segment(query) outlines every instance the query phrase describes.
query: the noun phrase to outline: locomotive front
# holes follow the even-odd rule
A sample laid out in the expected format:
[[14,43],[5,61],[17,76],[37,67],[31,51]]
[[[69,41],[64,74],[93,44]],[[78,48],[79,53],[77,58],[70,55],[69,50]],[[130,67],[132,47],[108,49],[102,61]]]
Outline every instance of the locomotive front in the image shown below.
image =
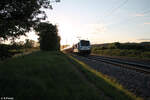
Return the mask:
[[91,52],[91,48],[90,41],[86,40],[80,40],[80,42],[78,44],[78,52],[81,54],[85,54],[89,55]]

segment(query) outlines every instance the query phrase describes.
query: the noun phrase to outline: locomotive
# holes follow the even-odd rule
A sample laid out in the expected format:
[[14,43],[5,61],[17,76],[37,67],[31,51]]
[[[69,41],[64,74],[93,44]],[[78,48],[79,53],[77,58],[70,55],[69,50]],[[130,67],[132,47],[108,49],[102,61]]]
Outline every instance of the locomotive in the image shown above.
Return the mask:
[[88,40],[80,40],[77,44],[73,45],[73,52],[76,53],[84,55],[89,55],[91,52],[91,48],[90,41]]

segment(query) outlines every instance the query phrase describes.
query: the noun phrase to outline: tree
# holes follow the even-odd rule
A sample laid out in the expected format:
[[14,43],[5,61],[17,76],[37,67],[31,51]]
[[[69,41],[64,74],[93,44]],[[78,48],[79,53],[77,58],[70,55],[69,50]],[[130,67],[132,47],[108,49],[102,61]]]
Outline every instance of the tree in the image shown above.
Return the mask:
[[25,44],[24,42],[24,47],[27,48],[33,48],[35,43],[35,41],[33,40],[26,39]]
[[110,43],[108,47],[111,49],[120,49],[121,45],[119,42],[115,42],[111,44]]
[[35,29],[37,32],[39,36],[40,48],[42,50],[47,50],[45,51],[52,50],[60,50],[60,37],[58,35],[58,30],[56,25],[53,25],[49,23],[43,22],[44,23],[40,23]]
[[[50,0],[0,0],[0,40],[5,40],[11,37],[11,38],[15,38],[21,35],[25,35],[26,32],[30,31],[30,28],[35,26],[36,24],[40,22],[40,20],[47,18],[45,12],[40,10],[40,8],[44,8],[48,9],[52,8],[50,4]],[[43,17],[39,17],[39,15],[41,16]]]

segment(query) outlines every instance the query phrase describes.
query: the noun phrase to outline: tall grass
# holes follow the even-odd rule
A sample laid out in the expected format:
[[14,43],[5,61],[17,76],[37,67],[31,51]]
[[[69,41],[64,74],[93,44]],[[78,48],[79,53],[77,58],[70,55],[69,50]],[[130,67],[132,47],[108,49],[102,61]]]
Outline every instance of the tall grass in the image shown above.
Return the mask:
[[12,97],[16,100],[105,100],[105,98],[100,95],[95,89],[87,84],[85,80],[83,80],[79,74],[73,69],[73,66],[63,54],[59,52],[50,52],[38,51],[40,52],[35,52],[31,54],[27,55],[23,57],[21,56],[7,60],[1,63],[0,64],[0,97]]

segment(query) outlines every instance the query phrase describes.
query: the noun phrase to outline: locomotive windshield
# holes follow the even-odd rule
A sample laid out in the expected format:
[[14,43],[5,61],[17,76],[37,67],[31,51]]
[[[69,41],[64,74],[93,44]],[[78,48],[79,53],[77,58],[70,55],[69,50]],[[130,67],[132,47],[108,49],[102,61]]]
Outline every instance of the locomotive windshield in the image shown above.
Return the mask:
[[81,46],[90,46],[90,42],[89,41],[81,40]]

